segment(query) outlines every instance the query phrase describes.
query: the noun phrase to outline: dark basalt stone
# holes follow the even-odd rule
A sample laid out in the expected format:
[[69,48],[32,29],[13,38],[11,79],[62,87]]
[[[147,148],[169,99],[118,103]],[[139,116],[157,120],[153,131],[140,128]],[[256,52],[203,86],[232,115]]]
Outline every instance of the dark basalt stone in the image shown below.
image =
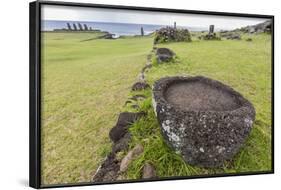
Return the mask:
[[141,94],[136,94],[138,95],[135,95],[128,99],[130,99],[135,101],[142,100],[143,100],[147,98],[146,96]]
[[103,163],[100,167],[96,172],[96,173],[93,177],[93,181],[96,182],[106,182],[115,181],[119,174],[118,173],[120,166],[120,164],[118,160],[116,159],[115,154],[111,154],[113,153],[109,154]]
[[137,82],[132,86],[132,90],[134,91],[138,91],[143,90],[151,87],[150,86],[150,85],[145,82]]
[[238,152],[251,130],[255,117],[255,110],[252,104],[239,93],[228,86],[214,80],[200,76],[192,77],[183,77],[177,76],[163,78],[155,82],[153,89],[153,102],[154,110],[160,124],[161,130],[165,140],[175,151],[181,154],[187,163],[203,167],[218,167],[222,166],[224,161],[229,160]]
[[130,141],[131,139],[131,135],[128,131],[125,135],[116,142],[113,144],[112,151],[113,153],[117,153],[119,152],[127,149]]
[[115,127],[113,127],[109,133],[110,138],[113,142],[117,142],[120,139],[127,133],[129,125],[133,123],[138,119],[143,116],[144,116],[144,113],[142,112],[137,113],[127,112],[124,112],[120,113],[118,120]]
[[175,53],[171,50],[167,48],[157,48],[156,52],[156,56],[158,63],[167,62],[172,60],[175,55]]

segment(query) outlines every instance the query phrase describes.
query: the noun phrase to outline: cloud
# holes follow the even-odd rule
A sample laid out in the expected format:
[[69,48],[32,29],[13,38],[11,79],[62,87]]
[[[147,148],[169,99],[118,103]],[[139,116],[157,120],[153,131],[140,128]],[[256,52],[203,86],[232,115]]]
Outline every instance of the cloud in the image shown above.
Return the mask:
[[79,21],[102,22],[126,23],[143,24],[171,25],[176,21],[178,26],[201,27],[206,27],[211,24],[213,24],[218,28],[229,29],[233,29],[238,28],[243,26],[252,25],[265,21],[267,19],[257,18],[239,17],[223,16],[203,15],[193,14],[173,13],[161,12],[145,11],[125,10],[119,9],[99,8],[66,6],[48,5],[43,5],[41,18],[44,20],[58,20]]

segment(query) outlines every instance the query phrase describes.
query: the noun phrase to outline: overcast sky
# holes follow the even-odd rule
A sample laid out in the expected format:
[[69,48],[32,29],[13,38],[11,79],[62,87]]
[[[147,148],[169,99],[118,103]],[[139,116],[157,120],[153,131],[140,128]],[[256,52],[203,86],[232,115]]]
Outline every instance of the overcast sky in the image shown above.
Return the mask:
[[161,12],[143,11],[112,9],[97,8],[83,7],[61,6],[51,5],[43,5],[42,12],[42,20],[56,20],[79,21],[104,22],[125,23],[144,24],[167,25],[172,25],[176,21],[178,26],[199,27],[206,27],[210,25],[210,24],[214,24],[216,28],[227,29],[233,29],[238,28],[249,25],[253,25],[264,21],[267,19],[255,18],[238,17],[220,16],[202,15],[192,14],[184,14]]

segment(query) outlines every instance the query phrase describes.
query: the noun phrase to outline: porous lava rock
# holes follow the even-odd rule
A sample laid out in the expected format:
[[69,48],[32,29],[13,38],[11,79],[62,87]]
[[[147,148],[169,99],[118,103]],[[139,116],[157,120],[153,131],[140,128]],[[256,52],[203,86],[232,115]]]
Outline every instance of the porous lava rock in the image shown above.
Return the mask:
[[130,112],[124,112],[120,113],[118,120],[115,126],[116,127],[113,127],[109,133],[110,138],[113,142],[117,142],[120,139],[127,133],[129,125],[135,122],[136,120],[145,115],[145,113],[141,112],[136,113]]
[[[111,151],[96,171],[93,177],[93,181],[96,182],[108,182],[115,181],[122,177],[121,175],[120,177],[120,165],[124,170],[124,163],[121,165],[123,160],[121,161],[117,159],[117,153],[128,149],[130,140],[131,140],[131,135],[128,130],[129,125],[131,124],[144,115],[144,113],[140,112],[138,113],[124,112],[119,115],[119,117],[116,126],[111,130],[109,135],[111,139],[113,142],[112,149]],[[134,157],[144,150],[142,147],[137,146],[132,150],[130,151],[133,153],[130,153],[133,159]]]
[[150,86],[150,85],[145,82],[146,81],[142,81],[140,82],[135,82],[137,83],[133,84],[132,89],[134,91],[138,91],[143,90],[151,87]]
[[94,176],[93,177],[93,181],[96,182],[106,182],[115,181],[119,174],[118,173],[120,168],[120,164],[118,160],[116,159],[115,154],[112,154],[112,153],[108,155],[103,163],[97,170]]
[[148,163],[144,163],[146,164],[143,166],[142,174],[142,178],[145,179],[153,178],[157,177],[155,169],[152,164]]
[[191,42],[191,35],[188,29],[184,29],[169,27],[165,27],[160,29],[155,32],[154,44],[170,42]]
[[166,77],[156,81],[153,87],[153,107],[161,128],[162,134],[167,144],[173,148],[177,153],[181,154],[187,163],[203,167],[218,167],[222,166],[224,161],[231,159],[237,153],[249,134],[253,125],[255,118],[255,110],[252,104],[239,93],[230,87],[221,83],[221,82],[200,76],[192,77],[174,76],[176,77]]
[[124,134],[124,136],[114,143],[112,147],[112,153],[117,153],[119,152],[127,149],[130,141],[131,139],[131,134],[128,132]]
[[156,52],[155,55],[156,53],[157,62],[159,63],[171,61],[174,58],[175,54],[173,51],[167,48],[157,48]]

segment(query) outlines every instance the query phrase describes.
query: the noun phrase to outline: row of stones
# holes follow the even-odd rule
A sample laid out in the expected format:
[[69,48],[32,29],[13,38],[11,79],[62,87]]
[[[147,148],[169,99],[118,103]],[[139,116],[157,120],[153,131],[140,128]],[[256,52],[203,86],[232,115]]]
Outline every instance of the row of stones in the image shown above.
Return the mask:
[[[131,135],[128,129],[133,123],[142,117],[143,117],[147,114],[143,112],[136,112],[138,113],[130,112],[123,112],[119,114],[119,116],[116,125],[109,131],[109,136],[113,143],[112,150],[95,173],[93,177],[93,182],[103,182],[107,181],[123,180],[123,175],[127,170],[129,166],[132,161],[140,156],[143,152],[143,146],[140,144],[137,145],[126,154],[122,159],[118,158],[118,153],[123,151],[127,151],[129,147],[129,143],[131,140]],[[149,84],[146,82],[145,75],[148,70],[152,67],[152,57],[155,49],[154,47],[147,57],[147,63],[142,69],[139,75],[137,81],[132,87],[132,91],[140,91],[146,89],[151,88]],[[155,169],[151,163],[145,162],[142,173],[142,178],[153,178],[157,177]],[[145,99],[147,97],[141,94],[137,94],[127,100],[125,104],[137,102]],[[138,109],[138,104],[132,104],[131,107]]]

